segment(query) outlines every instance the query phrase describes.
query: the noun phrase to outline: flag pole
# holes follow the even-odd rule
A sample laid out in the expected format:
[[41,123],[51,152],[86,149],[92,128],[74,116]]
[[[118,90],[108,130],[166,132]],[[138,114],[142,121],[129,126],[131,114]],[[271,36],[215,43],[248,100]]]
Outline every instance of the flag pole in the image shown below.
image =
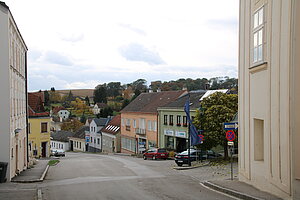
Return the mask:
[[[190,150],[191,138],[190,129],[190,125],[191,125],[189,121],[188,128],[188,165],[191,166]],[[190,105],[190,93],[188,93],[188,99]],[[190,115],[190,111],[189,114]],[[190,116],[188,117],[190,118]]]

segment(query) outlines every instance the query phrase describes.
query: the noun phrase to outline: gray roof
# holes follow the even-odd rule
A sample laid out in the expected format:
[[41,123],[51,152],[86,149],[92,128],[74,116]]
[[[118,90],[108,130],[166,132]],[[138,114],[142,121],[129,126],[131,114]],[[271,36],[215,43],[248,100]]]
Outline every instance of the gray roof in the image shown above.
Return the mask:
[[83,126],[78,130],[76,131],[72,137],[76,138],[85,139],[85,131],[89,131],[89,126]]
[[95,118],[92,120],[94,120],[97,126],[106,126],[107,124],[111,119],[112,118]]
[[62,131],[52,132],[51,134],[51,138],[52,136],[53,140],[64,142],[68,142],[68,137],[71,137],[75,134],[72,132],[68,131],[64,131],[60,130]]
[[157,112],[157,108],[161,106],[164,106],[169,103],[174,101],[186,93],[188,93],[185,91],[162,91],[164,92],[144,93],[141,94],[137,97],[128,105],[121,111],[122,113],[129,112],[136,112],[151,113],[155,113]]
[[204,90],[201,90],[197,91],[192,91],[185,95],[168,104],[164,106],[159,108],[160,109],[167,108],[171,108],[175,109],[176,108],[183,109],[186,102],[189,96],[190,96],[190,109],[196,109],[200,107],[200,98],[204,95],[206,91]]

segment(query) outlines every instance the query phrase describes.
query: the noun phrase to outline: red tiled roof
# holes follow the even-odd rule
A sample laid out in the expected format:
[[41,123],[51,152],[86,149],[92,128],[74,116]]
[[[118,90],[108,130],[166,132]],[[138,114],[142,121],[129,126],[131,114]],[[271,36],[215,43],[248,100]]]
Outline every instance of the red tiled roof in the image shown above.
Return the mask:
[[53,108],[52,111],[53,114],[57,114],[60,110],[66,109],[65,108],[61,106],[57,106]]
[[183,90],[179,91],[167,91],[151,93],[143,93],[141,94],[137,97],[128,105],[121,111],[122,113],[127,112],[139,112],[152,113],[156,113],[158,107],[161,107],[173,101],[174,101],[181,96],[187,93],[187,91],[181,91]]
[[28,93],[28,111],[29,117],[36,117],[49,116],[49,112],[45,112],[45,111],[42,100],[40,95],[36,95],[35,93]]
[[114,135],[118,133],[120,131],[121,121],[121,115],[118,115],[114,117],[106,126],[101,129],[101,132],[109,133]]

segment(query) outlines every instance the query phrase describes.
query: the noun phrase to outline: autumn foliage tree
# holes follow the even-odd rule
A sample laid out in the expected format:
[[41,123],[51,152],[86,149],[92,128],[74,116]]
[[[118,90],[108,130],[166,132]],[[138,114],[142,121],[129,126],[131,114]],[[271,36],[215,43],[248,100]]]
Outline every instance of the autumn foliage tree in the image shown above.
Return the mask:
[[61,130],[75,132],[80,129],[83,125],[84,124],[79,121],[80,120],[74,119],[69,119],[65,121],[64,121],[61,127]]
[[231,121],[238,110],[238,96],[235,94],[226,94],[219,92],[217,92],[202,100],[200,109],[197,112],[195,119],[195,123],[198,128],[203,131],[204,141],[201,147],[206,149],[210,149],[215,146],[219,145],[223,146],[224,150],[225,158],[229,157],[228,156],[227,145],[226,134],[223,128],[223,123]]

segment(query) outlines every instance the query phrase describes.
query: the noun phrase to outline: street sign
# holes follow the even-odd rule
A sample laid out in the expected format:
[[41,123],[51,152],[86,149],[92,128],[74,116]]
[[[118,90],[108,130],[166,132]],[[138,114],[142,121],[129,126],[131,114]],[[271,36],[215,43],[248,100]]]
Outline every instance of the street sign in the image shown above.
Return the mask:
[[226,133],[226,137],[228,141],[234,141],[235,139],[235,134],[233,130],[228,130]]
[[230,141],[228,141],[227,145],[228,143],[228,146],[234,146],[234,142]]
[[198,135],[201,141],[205,140],[204,139],[204,135],[200,134],[201,135]]
[[234,130],[238,129],[238,123],[236,122],[234,123],[224,123],[224,130]]

